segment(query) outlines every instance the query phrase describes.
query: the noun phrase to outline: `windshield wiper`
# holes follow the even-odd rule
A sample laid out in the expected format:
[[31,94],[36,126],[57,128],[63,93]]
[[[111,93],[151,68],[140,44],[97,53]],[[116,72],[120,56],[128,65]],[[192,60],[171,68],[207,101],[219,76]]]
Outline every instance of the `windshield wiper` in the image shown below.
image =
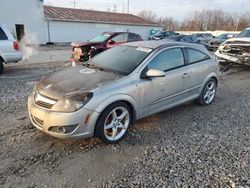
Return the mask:
[[91,63],[86,63],[82,64],[82,65],[90,68],[97,69],[101,71],[105,71],[105,69],[101,67],[99,67]]
[[89,68],[97,69],[101,71],[109,72],[120,75],[127,75],[127,73],[125,72],[113,70],[114,69],[100,67],[95,65],[96,64],[90,63],[85,63],[81,65],[88,67]]

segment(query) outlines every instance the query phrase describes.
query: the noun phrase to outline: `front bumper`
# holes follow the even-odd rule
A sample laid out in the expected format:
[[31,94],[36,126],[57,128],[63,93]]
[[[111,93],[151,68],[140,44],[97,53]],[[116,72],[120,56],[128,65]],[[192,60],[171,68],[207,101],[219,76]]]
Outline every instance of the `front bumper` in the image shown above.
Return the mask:
[[222,54],[218,49],[215,53],[216,56],[220,59],[221,59],[233,62],[237,63],[241,63],[241,60],[239,58],[232,56],[224,54]]
[[[94,133],[96,122],[99,116],[98,112],[93,111],[83,108],[77,111],[78,112],[68,113],[54,112],[48,109],[41,107],[36,104],[35,104],[33,96],[30,96],[28,102],[28,106],[29,116],[32,123],[37,129],[45,133],[54,137],[65,139],[68,138],[85,138],[92,137]],[[71,132],[66,134],[61,132],[60,133],[53,131],[53,128],[58,127],[69,127],[72,126],[77,127]],[[88,119],[88,121],[85,120]]]

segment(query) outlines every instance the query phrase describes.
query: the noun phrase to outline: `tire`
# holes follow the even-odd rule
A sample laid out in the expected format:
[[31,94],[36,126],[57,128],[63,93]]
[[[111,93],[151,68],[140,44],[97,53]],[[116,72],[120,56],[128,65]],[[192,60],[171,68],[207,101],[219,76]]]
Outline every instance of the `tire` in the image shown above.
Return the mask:
[[127,135],[128,129],[131,124],[132,117],[131,114],[131,110],[129,106],[126,103],[122,102],[116,102],[107,107],[101,114],[97,122],[95,130],[95,136],[97,137],[105,143],[110,144],[115,144],[120,142]]
[[4,67],[3,62],[0,58],[0,73],[1,75],[4,71]]
[[199,104],[203,106],[207,106],[211,104],[214,100],[216,95],[217,87],[217,82],[214,78],[210,78],[206,83],[202,91],[202,92],[199,97],[199,98],[195,101]]

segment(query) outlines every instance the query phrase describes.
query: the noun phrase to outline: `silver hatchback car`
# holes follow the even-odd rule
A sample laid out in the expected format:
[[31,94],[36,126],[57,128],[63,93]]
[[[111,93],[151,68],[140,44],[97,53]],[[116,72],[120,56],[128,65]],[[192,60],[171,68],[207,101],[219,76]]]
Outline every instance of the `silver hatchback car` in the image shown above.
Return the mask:
[[165,110],[192,100],[196,100],[200,105],[208,105],[212,103],[215,97],[218,82],[219,70],[218,65],[213,58],[205,48],[199,45],[185,43],[169,42],[164,41],[146,41],[130,43],[113,48],[102,53],[83,65],[67,68],[48,77],[38,83],[29,99],[28,106],[31,121],[36,128],[52,136],[60,138],[83,138],[90,137],[94,135],[106,143],[116,143],[122,140],[127,133],[129,126],[139,119]]

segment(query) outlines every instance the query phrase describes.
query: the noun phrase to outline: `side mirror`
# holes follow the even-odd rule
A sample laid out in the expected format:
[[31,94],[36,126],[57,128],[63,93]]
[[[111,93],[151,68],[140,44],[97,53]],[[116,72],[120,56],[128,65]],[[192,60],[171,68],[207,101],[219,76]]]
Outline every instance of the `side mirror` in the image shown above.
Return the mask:
[[115,41],[111,40],[110,41],[109,39],[108,44],[111,45],[115,44]]
[[143,70],[143,74],[142,72],[141,77],[142,79],[156,77],[164,77],[165,76],[165,72],[160,70],[154,69],[150,69],[145,72]]

